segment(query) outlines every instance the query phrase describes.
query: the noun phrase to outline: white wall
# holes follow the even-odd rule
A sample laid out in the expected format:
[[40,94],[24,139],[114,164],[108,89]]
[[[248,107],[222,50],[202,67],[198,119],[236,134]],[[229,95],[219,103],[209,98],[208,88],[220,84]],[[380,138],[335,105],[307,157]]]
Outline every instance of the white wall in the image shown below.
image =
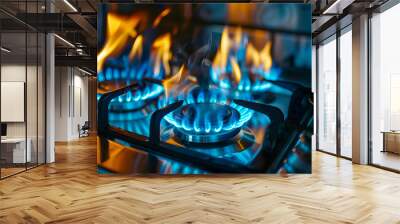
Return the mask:
[[[8,65],[2,65],[1,68],[1,81],[16,81],[25,82],[25,64],[23,65],[14,64],[10,64]],[[7,137],[25,137],[25,123],[23,122],[15,122],[11,123],[7,123]],[[1,110],[5,110],[7,108],[1,108]]]
[[77,70],[75,70],[74,81],[73,85],[75,86],[73,94],[76,94],[72,97],[74,97],[74,104],[72,126],[72,136],[77,137],[79,133],[77,128],[78,124],[83,125],[85,121],[88,121],[88,78],[84,77],[82,73],[78,71],[78,75],[76,74]]
[[67,141],[69,137],[68,138],[69,128],[68,120],[69,114],[69,107],[68,100],[70,100],[68,93],[69,93],[70,78],[69,77],[69,68],[65,67],[56,67],[55,70],[55,141]]
[[[44,133],[45,135],[44,128],[44,95],[43,85],[44,87],[42,68],[28,65],[26,68],[25,64],[12,63],[14,64],[3,64],[1,67],[1,82],[22,82],[26,83],[26,89],[27,93],[26,100],[26,107],[22,108],[24,114],[26,109],[27,120],[23,122],[7,122],[7,138],[25,138],[25,134],[29,140],[32,153],[32,161],[36,163],[36,158],[39,158],[38,162],[43,163],[44,161]],[[11,108],[1,108],[1,110],[7,110]],[[38,157],[36,153],[40,153]]]
[[[6,64],[1,66],[1,75],[2,81],[20,81],[25,82],[25,64],[21,65],[17,64]],[[28,69],[32,69],[33,68],[28,66]]]
[[[26,82],[25,78],[26,74],[26,68],[24,63],[23,65],[17,64],[5,64],[1,66],[1,81],[9,82],[14,81],[22,82]],[[7,122],[7,133],[8,137],[25,137],[25,122]],[[36,89],[28,88],[27,98],[27,104],[36,100]],[[36,67],[32,66],[27,66],[27,70],[28,74],[36,73]],[[36,114],[27,113],[28,121],[36,120]],[[36,85],[36,80],[33,84],[31,79],[29,80],[29,85]],[[1,110],[5,110],[8,108],[1,108]],[[36,102],[35,105],[29,105],[36,107]],[[28,128],[32,126],[33,125],[28,125]],[[28,134],[30,133],[28,129]],[[36,125],[35,128],[36,130]]]
[[78,124],[83,125],[88,119],[88,78],[84,76],[84,73],[80,72],[78,69],[70,67],[56,67],[56,76],[55,107],[55,123],[56,127],[55,138],[56,141],[67,141],[79,138],[78,137]]

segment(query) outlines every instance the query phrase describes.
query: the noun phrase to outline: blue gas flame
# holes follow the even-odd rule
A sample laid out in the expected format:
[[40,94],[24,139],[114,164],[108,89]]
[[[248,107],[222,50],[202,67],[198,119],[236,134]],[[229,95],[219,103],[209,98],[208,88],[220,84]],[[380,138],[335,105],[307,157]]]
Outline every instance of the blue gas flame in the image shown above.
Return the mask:
[[174,161],[160,157],[157,157],[160,163],[159,167],[160,171],[160,173],[165,174],[206,174],[209,173],[201,169],[191,166],[186,165],[182,163]]
[[[191,109],[194,117],[177,115],[183,107],[165,116],[165,120],[177,128],[198,133],[208,134],[209,133],[218,133],[222,131],[228,131],[242,127],[246,122],[250,120],[253,115],[254,111],[245,107],[236,104],[223,92],[215,88],[203,89],[199,88],[195,88],[185,94],[184,101],[184,105],[194,105],[188,109]],[[228,120],[224,120],[227,110],[223,105],[228,105],[233,111],[237,111],[237,113],[232,113]],[[221,105],[219,106],[212,106],[214,105]]]
[[123,69],[119,68],[108,67],[106,68],[102,71],[98,73],[98,82],[111,81],[118,81],[125,82],[136,81],[141,80],[146,77],[149,78],[161,78],[164,76],[161,74],[154,74],[149,71],[148,67],[148,63],[143,63],[143,64],[136,66],[129,66]]
[[144,101],[155,98],[161,94],[162,94],[164,90],[162,86],[157,84],[146,84],[142,86],[141,87],[140,85],[138,89],[128,91],[125,93],[111,100],[109,107],[109,108],[113,109],[124,110],[132,110],[139,107],[140,106],[144,103]]
[[[236,84],[228,75],[225,75],[225,73],[232,73],[232,68],[230,64],[231,63],[227,63],[227,68],[222,70],[218,68],[210,67],[210,76],[213,82],[225,89],[229,89],[236,88],[240,91],[263,91],[267,90],[273,86],[268,80],[277,80],[281,73],[281,69],[276,66],[271,67],[270,70],[266,71],[260,68],[251,68],[241,67],[242,75],[240,82]],[[250,78],[251,75],[256,76],[251,79]]]

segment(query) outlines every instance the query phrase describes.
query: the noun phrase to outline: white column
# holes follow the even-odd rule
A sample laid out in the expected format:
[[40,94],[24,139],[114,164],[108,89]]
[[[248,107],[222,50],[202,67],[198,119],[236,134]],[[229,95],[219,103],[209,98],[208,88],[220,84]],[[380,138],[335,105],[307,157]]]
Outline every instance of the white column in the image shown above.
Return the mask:
[[353,18],[352,29],[352,65],[352,71],[353,75],[352,82],[352,93],[353,97],[352,102],[352,159],[354,163],[361,164],[368,164],[368,15],[362,15],[354,19]]
[[[46,163],[50,163],[55,162],[55,146],[54,142],[55,130],[55,45],[54,34],[50,33],[46,35],[46,97]],[[54,12],[54,6],[51,1],[46,1],[46,12]]]
[[55,127],[55,55],[54,51],[55,46],[54,39],[54,34],[47,34],[46,39],[46,61],[47,65],[46,70],[46,88],[47,86],[46,93],[46,116],[47,114],[46,121],[46,146],[47,144],[46,153],[46,162],[51,163],[55,161],[55,147],[54,143]]
[[71,83],[72,76],[71,67],[66,67],[56,67],[55,70],[56,75],[55,80],[55,129],[55,141],[69,141],[71,138],[70,134],[71,116],[72,114],[70,106],[72,98],[71,95]]

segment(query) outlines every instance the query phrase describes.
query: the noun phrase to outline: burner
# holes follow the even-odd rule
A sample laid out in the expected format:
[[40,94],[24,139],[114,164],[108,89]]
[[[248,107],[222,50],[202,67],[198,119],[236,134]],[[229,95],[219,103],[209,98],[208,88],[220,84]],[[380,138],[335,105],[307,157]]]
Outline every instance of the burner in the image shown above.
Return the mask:
[[211,88],[206,89],[196,86],[188,91],[187,94],[182,94],[185,98],[185,104],[173,112],[165,116],[166,121],[174,126],[174,134],[181,140],[185,142],[200,143],[213,143],[225,141],[234,138],[239,132],[244,123],[250,120],[254,112],[254,111],[236,104],[232,101],[233,96],[228,95],[219,89],[210,87]]
[[[206,24],[190,23],[180,24],[175,21],[184,18],[187,13],[201,16],[204,8],[193,5],[184,8],[170,4],[143,8],[114,5],[103,10],[100,22],[104,30],[98,54],[97,77],[99,157],[97,166],[111,172],[130,173],[188,174],[209,173],[275,173],[284,163],[291,165],[290,151],[296,143],[296,138],[312,121],[312,106],[308,100],[311,95],[308,82],[304,78],[310,71],[310,67],[304,59],[304,52],[311,48],[305,34],[289,34],[276,30],[271,33],[268,27],[253,29],[260,22],[253,19],[231,23],[225,20],[211,21]],[[244,14],[255,15],[270,10],[257,5],[257,7],[239,7]],[[290,58],[285,57],[284,52],[296,53]],[[229,9],[230,4],[218,9]]]
[[[238,133],[232,138],[227,138],[228,140],[220,142],[208,142],[208,144],[193,142],[184,141],[181,136],[177,136],[176,132],[177,128],[169,128],[164,131],[162,137],[163,141],[189,149],[194,151],[201,152],[216,158],[223,158],[238,162],[242,164],[247,164],[251,162],[256,156],[255,152],[259,149],[260,145],[256,140],[256,136],[253,131],[248,128],[242,127]],[[218,133],[213,135],[218,135]]]
[[140,86],[135,90],[129,90],[124,94],[117,97],[112,100],[109,107],[111,112],[125,112],[134,110],[139,109],[145,105],[147,100],[156,98],[158,96],[163,92],[163,87],[160,85],[152,83],[145,83]]
[[254,91],[252,92],[264,91],[270,88],[273,85],[267,80],[275,80],[279,77],[280,69],[275,67],[271,67],[270,71],[266,72],[261,69],[250,69],[248,72],[247,69],[242,69],[243,75],[238,83],[232,79],[233,76],[231,71],[224,72],[218,69],[211,68],[211,78],[216,84],[225,89],[229,89],[232,88],[237,89],[240,91]]
[[182,107],[173,113],[175,127],[174,132],[178,138],[185,142],[206,143],[211,143],[224,141],[234,137],[240,132],[240,114],[236,109],[229,106],[215,103],[199,103],[197,104],[189,104]]

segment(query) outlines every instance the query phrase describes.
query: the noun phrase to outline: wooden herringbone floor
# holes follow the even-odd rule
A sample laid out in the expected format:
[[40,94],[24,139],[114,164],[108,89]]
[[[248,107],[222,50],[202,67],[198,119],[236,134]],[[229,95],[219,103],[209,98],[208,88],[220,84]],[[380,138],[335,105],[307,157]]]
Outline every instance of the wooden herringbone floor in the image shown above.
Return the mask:
[[0,223],[178,223],[386,223],[400,223],[400,175],[384,171],[373,167],[353,165],[348,161],[320,153],[313,153],[313,175],[294,175],[287,178],[271,175],[194,176],[188,177],[138,177],[100,176],[96,174],[96,146],[95,138],[87,138],[80,141],[57,145],[57,163],[43,166],[19,175],[0,181]]

